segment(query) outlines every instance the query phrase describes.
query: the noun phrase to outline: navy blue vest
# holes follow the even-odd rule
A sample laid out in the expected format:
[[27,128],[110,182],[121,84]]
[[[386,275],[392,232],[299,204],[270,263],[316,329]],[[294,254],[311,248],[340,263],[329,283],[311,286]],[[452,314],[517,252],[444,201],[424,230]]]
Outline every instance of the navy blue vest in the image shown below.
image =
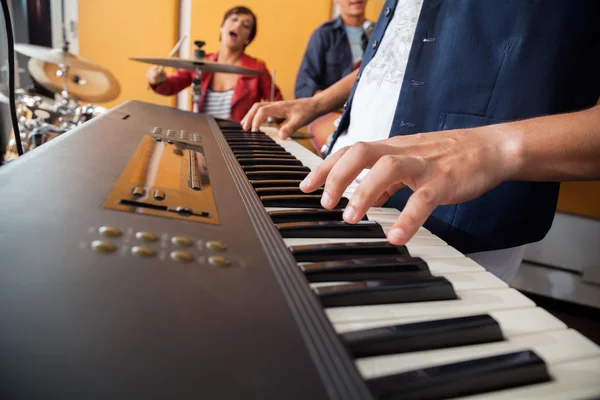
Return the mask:
[[[600,96],[600,0],[424,0],[416,30],[400,95],[397,104],[390,136],[481,126],[520,119],[579,110],[593,106]],[[559,187],[559,183],[521,182],[505,182],[477,199],[457,205],[438,206],[424,226],[463,253],[502,249],[541,240],[550,228],[555,211]],[[397,0],[388,0],[384,5],[363,60],[361,71],[373,57],[396,8]],[[412,191],[403,188],[384,205],[402,210]],[[355,84],[333,140],[348,128]]]

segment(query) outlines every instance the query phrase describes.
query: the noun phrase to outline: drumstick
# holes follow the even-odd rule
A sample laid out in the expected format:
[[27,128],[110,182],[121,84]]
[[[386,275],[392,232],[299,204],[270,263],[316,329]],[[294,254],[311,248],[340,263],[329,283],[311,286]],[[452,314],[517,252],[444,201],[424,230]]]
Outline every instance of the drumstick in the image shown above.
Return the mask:
[[[169,58],[174,56],[181,46],[183,42],[187,37],[187,35],[184,35],[176,44],[171,51],[168,56]],[[160,66],[158,70],[159,74],[163,70],[164,66]]]
[[[184,35],[176,44],[171,51],[168,56],[169,58],[174,56],[181,46],[183,42],[187,37],[187,35]],[[158,70],[157,71],[159,75],[163,70],[164,68],[164,66],[159,66]],[[149,90],[152,88],[149,86],[148,85],[147,90]]]

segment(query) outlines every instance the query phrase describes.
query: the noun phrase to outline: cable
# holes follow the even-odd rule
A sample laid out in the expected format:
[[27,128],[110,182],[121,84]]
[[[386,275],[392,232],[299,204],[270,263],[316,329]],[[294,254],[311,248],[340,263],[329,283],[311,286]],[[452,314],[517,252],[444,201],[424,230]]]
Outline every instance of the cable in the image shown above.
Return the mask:
[[23,154],[23,150],[16,112],[15,85],[15,70],[14,47],[14,40],[11,19],[7,0],[1,0],[7,34],[8,48],[9,80],[9,95],[10,111],[11,115],[15,141],[19,157]]

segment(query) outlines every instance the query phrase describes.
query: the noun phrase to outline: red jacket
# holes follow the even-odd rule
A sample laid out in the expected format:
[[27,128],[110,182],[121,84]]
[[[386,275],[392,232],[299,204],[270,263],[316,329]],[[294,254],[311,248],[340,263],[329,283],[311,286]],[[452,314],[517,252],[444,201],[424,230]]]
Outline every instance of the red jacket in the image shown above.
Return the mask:
[[[271,84],[272,78],[264,62],[242,53],[240,61],[241,66],[265,72],[261,75],[239,75],[237,82],[234,88],[231,106],[231,119],[240,122],[253,105],[253,104],[262,100],[270,100]],[[173,95],[191,85],[195,75],[194,71],[183,69],[179,69],[167,77],[166,81],[158,85],[151,85],[154,91],[163,95]],[[212,79],[212,73],[202,72],[201,76],[202,80],[202,95],[199,104],[199,110],[202,111],[207,91],[210,86]],[[274,87],[274,101],[282,100],[283,98],[278,87]],[[211,61],[217,61],[218,53],[211,53],[205,57]]]

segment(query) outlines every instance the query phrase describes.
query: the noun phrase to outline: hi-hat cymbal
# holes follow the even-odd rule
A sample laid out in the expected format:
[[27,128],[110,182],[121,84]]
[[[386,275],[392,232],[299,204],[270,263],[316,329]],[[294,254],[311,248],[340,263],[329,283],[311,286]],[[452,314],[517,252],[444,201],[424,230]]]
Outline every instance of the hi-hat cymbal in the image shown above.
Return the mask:
[[[94,103],[99,102],[105,102],[113,100],[120,94],[120,86],[118,80],[106,69],[98,70],[80,69],[76,67],[70,67],[67,73],[67,90],[70,97],[83,101]],[[47,89],[55,93],[61,93],[64,88],[64,77],[56,75],[60,68],[58,65],[37,59],[30,58],[28,65],[29,71],[34,80]]]
[[15,44],[15,49],[18,53],[23,54],[32,58],[40,60],[57,65],[62,64],[68,67],[89,70],[106,70],[103,66],[93,61],[69,52],[65,52],[59,48],[50,48],[27,44]]
[[248,75],[263,75],[262,71],[252,69],[228,64],[223,64],[205,59],[167,57],[130,57],[131,60],[152,64],[184,69],[191,70],[196,70],[196,68],[211,73],[228,73]]

